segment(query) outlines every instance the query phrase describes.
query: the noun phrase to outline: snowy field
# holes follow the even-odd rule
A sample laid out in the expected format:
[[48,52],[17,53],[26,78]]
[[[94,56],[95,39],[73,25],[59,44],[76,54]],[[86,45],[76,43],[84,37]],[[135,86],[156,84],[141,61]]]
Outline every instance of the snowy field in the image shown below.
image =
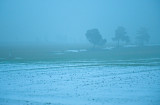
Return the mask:
[[126,60],[104,61],[74,61],[66,62],[68,61],[50,62],[30,62],[26,63],[10,62],[0,62],[0,105],[160,105],[160,58],[150,58],[148,59],[140,59]]

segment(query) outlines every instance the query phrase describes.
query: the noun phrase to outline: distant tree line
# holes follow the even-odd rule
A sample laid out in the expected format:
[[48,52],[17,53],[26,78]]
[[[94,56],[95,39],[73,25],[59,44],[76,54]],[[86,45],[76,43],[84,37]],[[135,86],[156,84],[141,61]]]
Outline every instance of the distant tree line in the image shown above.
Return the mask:
[[[101,47],[105,46],[107,41],[105,41],[107,40],[103,38],[98,29],[90,29],[89,31],[88,29],[85,35],[88,41],[92,44],[94,48],[97,47]],[[130,42],[130,37],[128,36],[125,28],[121,26],[119,26],[115,31],[115,36],[111,39],[117,43],[116,46],[118,47],[120,46],[120,42],[124,42],[125,44],[129,44]],[[149,42],[150,37],[148,33],[146,28],[140,28],[137,32],[137,34],[135,38],[136,41],[135,41],[138,46],[142,46]]]

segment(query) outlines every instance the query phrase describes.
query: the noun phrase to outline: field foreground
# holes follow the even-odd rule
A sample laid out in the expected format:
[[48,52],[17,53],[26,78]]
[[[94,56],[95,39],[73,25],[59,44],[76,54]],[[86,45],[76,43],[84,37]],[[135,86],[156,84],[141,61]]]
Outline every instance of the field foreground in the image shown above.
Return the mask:
[[160,105],[160,58],[146,58],[144,59],[120,60],[107,61],[87,60],[80,61],[82,60],[70,61],[63,61],[51,62],[47,61],[39,62],[9,62],[5,61],[0,63],[0,105]]

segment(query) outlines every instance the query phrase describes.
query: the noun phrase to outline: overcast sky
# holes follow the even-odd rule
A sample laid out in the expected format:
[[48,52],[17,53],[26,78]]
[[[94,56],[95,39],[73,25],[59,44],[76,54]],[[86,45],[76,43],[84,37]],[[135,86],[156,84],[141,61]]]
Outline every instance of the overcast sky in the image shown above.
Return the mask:
[[43,44],[52,44],[62,43],[66,44],[71,43],[81,43],[83,44],[88,43],[85,37],[85,34],[88,29],[98,28],[102,36],[106,38],[108,42],[112,42],[111,38],[115,35],[114,34],[115,29],[119,26],[125,26],[127,33],[133,40],[136,35],[136,31],[141,27],[146,27],[151,37],[151,43],[160,43],[160,0],[0,0],[0,45],[13,44],[38,44],[36,43]]

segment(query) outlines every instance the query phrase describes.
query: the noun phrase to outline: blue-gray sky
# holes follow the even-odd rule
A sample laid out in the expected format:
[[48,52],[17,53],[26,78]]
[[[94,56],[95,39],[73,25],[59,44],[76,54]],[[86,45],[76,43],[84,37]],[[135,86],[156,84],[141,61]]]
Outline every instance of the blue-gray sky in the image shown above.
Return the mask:
[[144,27],[148,28],[151,39],[151,43],[160,43],[160,0],[0,0],[0,45],[13,44],[49,44],[53,45],[59,43],[76,43],[74,44],[81,43],[83,44],[88,43],[85,37],[85,33],[88,29],[97,28],[101,31],[102,36],[106,38],[108,42],[112,42],[111,38],[115,35],[114,34],[115,29],[119,26],[124,26],[126,29],[129,36],[134,39],[136,32],[140,27]]

